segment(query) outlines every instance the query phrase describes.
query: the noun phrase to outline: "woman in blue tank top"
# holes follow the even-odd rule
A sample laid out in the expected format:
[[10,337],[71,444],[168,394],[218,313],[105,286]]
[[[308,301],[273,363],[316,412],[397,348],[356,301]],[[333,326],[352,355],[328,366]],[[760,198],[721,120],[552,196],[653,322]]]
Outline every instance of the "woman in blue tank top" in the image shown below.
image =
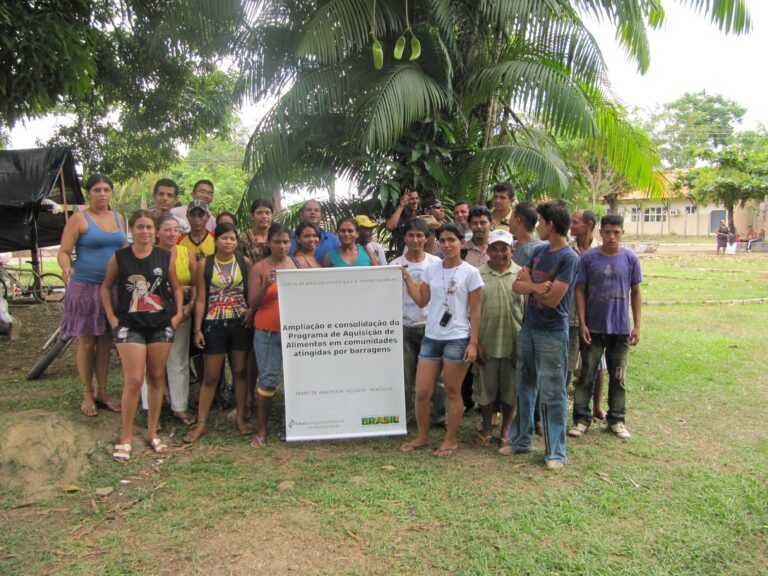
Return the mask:
[[[57,260],[67,287],[64,304],[64,314],[61,325],[62,335],[78,336],[77,367],[83,387],[84,398],[79,410],[86,416],[92,417],[97,415],[97,405],[114,412],[120,412],[120,406],[111,400],[106,390],[111,348],[111,331],[98,293],[106,271],[107,263],[115,251],[127,243],[124,218],[109,207],[113,189],[111,179],[96,173],[85,184],[90,207],[71,216],[63,232]],[[95,391],[93,385],[94,375],[96,380]]]
[[363,246],[357,242],[359,234],[359,224],[353,217],[348,217],[339,221],[337,225],[337,233],[341,246],[333,249],[326,253],[323,259],[323,267],[347,267],[372,266],[379,261],[369,246]]

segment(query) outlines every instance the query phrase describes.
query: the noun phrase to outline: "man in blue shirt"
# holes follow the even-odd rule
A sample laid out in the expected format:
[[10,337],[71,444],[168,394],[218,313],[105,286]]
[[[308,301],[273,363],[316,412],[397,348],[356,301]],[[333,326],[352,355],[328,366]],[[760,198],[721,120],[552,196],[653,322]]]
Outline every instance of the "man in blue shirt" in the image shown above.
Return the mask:
[[[301,215],[301,221],[308,221],[313,223],[320,227],[320,234],[319,243],[314,253],[315,259],[322,264],[325,254],[331,250],[340,246],[340,241],[336,235],[322,229],[323,221],[321,203],[313,198],[305,202],[302,208]],[[290,254],[295,255],[296,241],[295,236],[292,232],[292,237]]]
[[498,449],[501,454],[525,453],[531,451],[536,395],[540,394],[540,407],[545,443],[545,462],[548,469],[555,471],[562,470],[566,461],[565,443],[567,420],[567,394],[566,390],[568,341],[568,317],[578,266],[578,255],[568,246],[567,237],[570,221],[570,214],[567,204],[560,199],[540,204],[537,208],[540,239],[550,242],[533,252],[529,261],[522,269],[513,285],[513,291],[529,297],[518,341],[517,356],[517,382],[518,410],[510,435],[509,445]]

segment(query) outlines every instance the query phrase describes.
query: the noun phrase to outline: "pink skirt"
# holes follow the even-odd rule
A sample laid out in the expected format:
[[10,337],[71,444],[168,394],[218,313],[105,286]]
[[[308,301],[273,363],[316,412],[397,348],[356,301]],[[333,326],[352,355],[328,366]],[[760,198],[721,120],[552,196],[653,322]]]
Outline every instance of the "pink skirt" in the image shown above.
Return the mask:
[[[64,301],[64,314],[60,326],[61,333],[66,336],[99,336],[111,333],[111,328],[108,322],[100,297],[100,284],[84,283],[70,280],[66,290]],[[115,294],[113,289],[113,304],[115,299]]]

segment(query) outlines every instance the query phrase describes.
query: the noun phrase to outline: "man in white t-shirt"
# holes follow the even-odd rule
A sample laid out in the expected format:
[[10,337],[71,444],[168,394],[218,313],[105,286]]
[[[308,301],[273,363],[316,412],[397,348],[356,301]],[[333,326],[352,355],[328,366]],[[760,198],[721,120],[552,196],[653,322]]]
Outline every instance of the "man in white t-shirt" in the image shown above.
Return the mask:
[[[416,371],[420,347],[425,332],[427,309],[419,307],[408,294],[407,286],[403,285],[403,346],[406,407],[409,422],[414,418]],[[391,261],[390,265],[405,266],[414,282],[419,283],[426,268],[435,263],[440,262],[440,258],[424,251],[429,229],[427,221],[414,217],[403,225],[404,241],[407,247],[405,253]],[[444,385],[438,385],[432,397],[432,418],[435,423],[442,424],[446,418],[445,408],[446,404]]]

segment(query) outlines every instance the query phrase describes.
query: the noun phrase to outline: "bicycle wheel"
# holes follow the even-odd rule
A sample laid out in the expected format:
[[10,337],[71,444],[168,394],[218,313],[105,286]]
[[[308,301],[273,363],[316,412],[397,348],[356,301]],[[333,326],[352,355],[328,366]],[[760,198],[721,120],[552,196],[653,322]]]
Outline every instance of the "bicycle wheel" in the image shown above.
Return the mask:
[[34,291],[35,297],[39,302],[48,303],[62,302],[63,300],[66,288],[63,280],[60,275],[53,273],[45,273],[40,275],[40,292]]
[[48,348],[38,361],[30,371],[27,376],[27,380],[35,380],[40,378],[40,377],[49,366],[66,348],[72,339],[74,337],[63,336],[59,336],[52,346]]

